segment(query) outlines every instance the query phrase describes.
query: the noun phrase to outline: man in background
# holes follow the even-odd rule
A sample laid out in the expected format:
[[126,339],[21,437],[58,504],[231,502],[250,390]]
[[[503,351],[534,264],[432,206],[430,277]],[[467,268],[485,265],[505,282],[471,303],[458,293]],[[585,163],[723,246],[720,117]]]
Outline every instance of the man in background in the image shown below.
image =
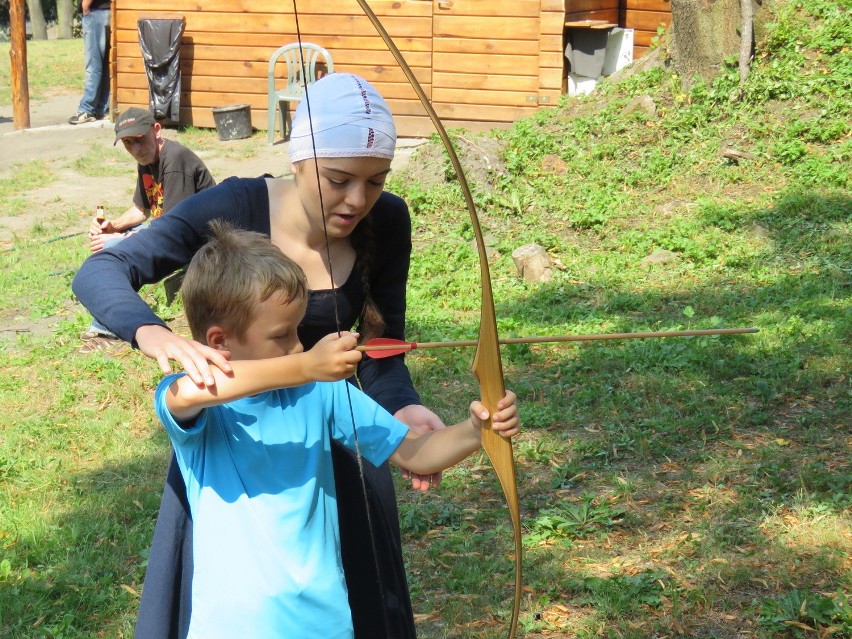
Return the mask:
[[109,61],[111,0],[79,0],[78,7],[82,15],[83,51],[84,55],[85,75],[83,95],[78,107],[77,113],[69,118],[69,123],[74,125],[102,119],[108,114],[110,90]]
[[[132,205],[116,219],[93,219],[89,229],[90,249],[93,253],[119,242],[127,236],[144,228],[149,220],[161,216],[189,196],[215,185],[215,181],[203,161],[193,152],[179,143],[162,137],[160,125],[149,110],[131,106],[119,116],[115,125],[115,145],[120,141],[137,163],[137,182]],[[91,352],[111,345],[117,338],[105,327],[95,320],[81,336],[84,341],[83,353]]]
[[132,205],[122,215],[115,219],[93,220],[89,230],[91,252],[96,252],[142,227],[145,222],[163,215],[180,202],[198,192],[215,185],[215,181],[203,161],[193,152],[179,143],[162,137],[162,129],[149,110],[131,106],[116,119],[114,145],[121,141],[126,151],[137,161],[137,183]]

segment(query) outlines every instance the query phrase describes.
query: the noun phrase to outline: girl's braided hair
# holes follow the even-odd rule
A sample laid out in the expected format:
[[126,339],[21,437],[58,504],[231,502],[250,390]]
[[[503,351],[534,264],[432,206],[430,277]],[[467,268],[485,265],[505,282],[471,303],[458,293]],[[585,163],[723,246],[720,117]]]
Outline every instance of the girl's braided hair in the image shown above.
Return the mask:
[[356,261],[355,266],[360,272],[362,288],[364,293],[364,303],[359,322],[360,340],[364,342],[383,335],[386,327],[385,319],[372,296],[370,281],[374,266],[375,246],[375,236],[372,216],[367,216],[356,228],[351,237],[352,245],[356,253]]

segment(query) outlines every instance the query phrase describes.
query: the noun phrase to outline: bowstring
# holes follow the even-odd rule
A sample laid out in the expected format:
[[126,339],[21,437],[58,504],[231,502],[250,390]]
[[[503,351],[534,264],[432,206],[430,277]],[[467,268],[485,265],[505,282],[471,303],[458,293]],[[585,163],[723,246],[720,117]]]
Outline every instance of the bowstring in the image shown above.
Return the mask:
[[[317,183],[326,257],[330,280],[336,330],[340,338],[342,331],[329,239],[319,170],[310,100],[308,94],[308,80],[297,4],[297,0],[293,0],[294,14],[294,21],[299,49],[299,61],[301,68],[301,76],[305,91],[304,97],[307,111],[314,160],[315,178]],[[351,424],[352,424],[356,459],[366,514],[382,614],[382,618],[385,628],[385,636],[389,636],[389,626],[384,598],[384,589],[374,531],[373,521],[365,477],[364,466],[351,396],[349,381],[345,386]],[[355,378],[360,387],[356,372]]]

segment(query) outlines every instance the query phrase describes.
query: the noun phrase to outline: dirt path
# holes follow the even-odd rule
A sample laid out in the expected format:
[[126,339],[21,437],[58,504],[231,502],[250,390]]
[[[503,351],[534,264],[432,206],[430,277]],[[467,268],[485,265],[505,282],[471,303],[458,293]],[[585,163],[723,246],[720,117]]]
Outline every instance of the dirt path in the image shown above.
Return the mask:
[[[26,204],[23,211],[15,212],[0,209],[0,245],[6,245],[21,235],[26,235],[34,223],[59,218],[68,226],[68,232],[81,231],[86,228],[97,203],[104,203],[111,214],[115,215],[125,210],[131,203],[135,174],[132,159],[121,152],[127,160],[127,175],[99,177],[86,177],[74,163],[102,147],[105,154],[112,154],[113,132],[111,121],[103,121],[73,126],[66,121],[76,110],[80,95],[67,93],[30,105],[31,129],[14,130],[11,105],[0,106],[0,181],[13,178],[22,165],[35,161],[44,161],[54,178],[49,185],[22,194]],[[230,176],[253,177],[268,173],[278,176],[289,173],[286,142],[270,146],[256,136],[247,140],[215,141],[209,150],[194,149],[206,164],[217,181]],[[400,140],[393,168],[397,170],[406,164],[411,153],[421,141],[415,140]],[[165,129],[165,138],[181,141],[182,135],[177,129]]]

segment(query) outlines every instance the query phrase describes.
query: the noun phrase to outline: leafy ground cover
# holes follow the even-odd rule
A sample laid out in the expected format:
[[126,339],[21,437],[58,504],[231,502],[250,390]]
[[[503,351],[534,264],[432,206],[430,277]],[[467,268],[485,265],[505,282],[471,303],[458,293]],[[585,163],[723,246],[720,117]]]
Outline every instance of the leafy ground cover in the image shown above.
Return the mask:
[[[519,393],[525,430],[515,441],[523,519],[525,580],[520,635],[526,637],[852,638],[852,447],[850,369],[852,33],[848,2],[795,0],[778,5],[776,19],[765,31],[747,84],[739,86],[734,63],[712,82],[686,82],[664,66],[635,73],[487,137],[455,131],[489,238],[498,322],[502,336],[752,326],[761,332],[745,336],[503,347],[507,384]],[[0,333],[0,410],[7,416],[0,431],[0,637],[130,637],[167,458],[167,442],[150,412],[150,398],[159,374],[154,364],[127,349],[85,356],[76,354],[77,336],[89,320],[67,288],[71,271],[86,255],[79,245],[55,240],[69,225],[68,213],[46,217],[0,256],[0,318],[45,324],[44,332]],[[406,557],[420,637],[504,637],[512,591],[511,534],[498,484],[482,454],[447,472],[441,489],[421,496],[397,484]],[[477,269],[469,220],[445,158],[430,142],[391,184],[412,206],[416,247],[409,298],[409,338],[420,341],[474,337],[478,320]],[[468,371],[472,351],[414,352],[408,360],[424,402],[449,421],[460,417],[477,388]],[[552,281],[534,284],[519,280],[510,253],[530,241],[545,246],[556,266]],[[0,208],[25,195],[29,182],[58,179],[33,166],[27,177],[0,182]],[[161,285],[146,291],[148,301],[181,328],[180,305],[167,306]],[[655,112],[632,107],[639,98]]]

